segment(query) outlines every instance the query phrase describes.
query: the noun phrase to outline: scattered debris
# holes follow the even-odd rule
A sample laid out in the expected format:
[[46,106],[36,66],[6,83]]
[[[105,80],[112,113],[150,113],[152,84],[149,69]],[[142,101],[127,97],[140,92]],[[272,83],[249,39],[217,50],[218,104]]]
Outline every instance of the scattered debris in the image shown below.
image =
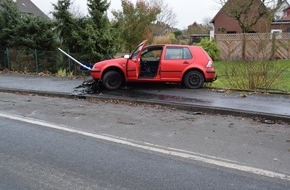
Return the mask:
[[276,121],[263,118],[256,117],[252,119],[254,120],[254,121],[263,123],[267,124],[271,124],[271,125],[275,124],[279,124],[282,125],[286,123],[284,121],[284,123],[281,121]]
[[119,124],[128,125],[136,125],[136,123],[132,121],[127,121],[121,120],[119,117],[118,122]]
[[76,95],[89,94],[93,94],[100,93],[102,89],[102,86],[100,81],[97,81],[92,78],[93,77],[90,77],[86,78],[82,84],[76,87],[75,88],[75,89],[79,89],[83,88],[83,90],[76,90],[72,93]]
[[188,114],[193,115],[202,115],[202,112],[187,112]]
[[234,128],[234,123],[230,123],[228,127],[230,128]]
[[37,74],[38,76],[47,77],[51,76],[53,75],[49,72],[41,72]]
[[245,93],[241,93],[240,96],[242,98],[246,98],[247,96]]
[[232,91],[228,89],[212,89],[212,92],[225,93],[229,93]]
[[271,120],[264,120],[263,123],[270,124],[276,124],[276,122]]
[[257,135],[259,133],[264,133],[265,131],[266,130],[258,129],[256,131]]

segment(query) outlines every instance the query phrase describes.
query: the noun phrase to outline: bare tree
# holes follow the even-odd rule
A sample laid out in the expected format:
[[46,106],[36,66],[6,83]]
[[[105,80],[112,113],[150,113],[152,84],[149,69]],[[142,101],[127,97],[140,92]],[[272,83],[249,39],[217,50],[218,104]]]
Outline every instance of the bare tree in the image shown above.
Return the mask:
[[163,35],[169,32],[172,32],[172,27],[173,29],[177,22],[176,17],[176,15],[171,7],[166,3],[165,4],[163,0],[149,0],[149,4],[153,5],[151,6],[159,7],[161,11],[160,12],[157,16],[157,19],[154,26],[153,27],[153,35]]
[[207,30],[212,30],[213,28],[213,24],[211,22],[212,18],[208,17],[204,17],[206,18],[203,18],[202,24],[207,28],[209,29]]
[[85,13],[82,9],[81,11],[81,7],[74,5],[72,6],[71,6],[70,10],[69,10],[72,14],[74,18],[82,18],[86,16],[86,11]]
[[172,27],[177,23],[176,19],[176,15],[171,7],[166,3],[165,4],[163,0],[150,0],[150,4],[154,5],[161,8],[161,12],[158,14],[157,18],[157,22],[164,23],[164,24],[169,26]]
[[277,0],[216,0],[219,4],[223,6],[223,8],[222,8],[226,14],[230,17],[235,19],[238,23],[244,33],[247,33],[253,31],[253,29],[261,19],[271,22],[274,14],[277,9]]

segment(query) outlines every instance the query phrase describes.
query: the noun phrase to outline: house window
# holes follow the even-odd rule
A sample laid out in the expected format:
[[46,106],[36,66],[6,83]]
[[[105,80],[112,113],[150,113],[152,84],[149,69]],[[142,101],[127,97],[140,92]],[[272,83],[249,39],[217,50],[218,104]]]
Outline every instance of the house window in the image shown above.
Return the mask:
[[224,33],[226,30],[225,28],[221,27],[219,27],[218,30],[218,32]]
[[238,32],[234,31],[228,31],[227,34],[236,34]]
[[289,29],[288,27],[287,32],[290,33],[290,28]]
[[271,32],[273,34],[277,34],[282,33],[282,29],[272,29]]
[[282,29],[272,29],[271,32],[271,37],[275,36],[276,39],[281,39],[282,37]]

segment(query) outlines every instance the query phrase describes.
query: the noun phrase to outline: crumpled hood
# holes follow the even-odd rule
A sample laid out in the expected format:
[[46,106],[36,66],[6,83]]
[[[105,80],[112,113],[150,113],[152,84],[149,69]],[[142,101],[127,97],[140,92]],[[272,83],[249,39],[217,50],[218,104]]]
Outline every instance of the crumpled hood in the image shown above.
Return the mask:
[[94,67],[98,67],[108,64],[112,65],[113,64],[118,64],[116,65],[120,64],[119,65],[123,64],[127,62],[127,59],[125,58],[115,58],[117,59],[113,59],[101,61],[94,64]]

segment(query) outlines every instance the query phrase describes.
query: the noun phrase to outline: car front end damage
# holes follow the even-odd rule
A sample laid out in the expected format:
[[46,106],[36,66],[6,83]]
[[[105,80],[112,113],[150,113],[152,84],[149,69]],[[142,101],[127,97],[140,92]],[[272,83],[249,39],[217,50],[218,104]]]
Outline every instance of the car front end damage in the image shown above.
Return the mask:
[[93,67],[91,71],[91,75],[94,80],[100,80],[101,78],[101,70],[98,68]]

